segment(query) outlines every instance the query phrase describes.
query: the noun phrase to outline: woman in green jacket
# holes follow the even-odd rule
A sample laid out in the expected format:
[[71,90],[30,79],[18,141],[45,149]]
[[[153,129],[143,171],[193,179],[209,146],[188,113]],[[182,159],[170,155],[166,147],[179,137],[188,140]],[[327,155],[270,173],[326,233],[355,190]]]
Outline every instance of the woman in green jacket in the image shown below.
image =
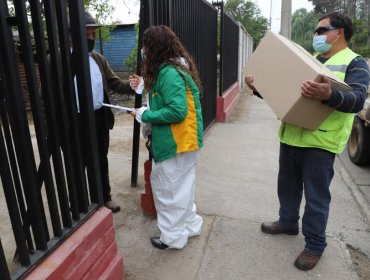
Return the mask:
[[171,29],[165,26],[151,26],[143,34],[142,65],[142,72],[146,91],[148,95],[149,106],[141,108],[132,113],[140,123],[149,123],[152,127],[151,135],[152,137],[151,150],[153,157],[153,164],[151,176],[151,182],[157,213],[158,226],[161,232],[160,236],[151,237],[151,241],[154,246],[160,249],[172,248],[181,249],[187,244],[188,237],[199,235],[203,221],[201,217],[196,214],[196,206],[194,201],[195,174],[198,158],[199,149],[203,146],[203,125],[200,101],[199,99],[201,86],[196,66],[176,35]]

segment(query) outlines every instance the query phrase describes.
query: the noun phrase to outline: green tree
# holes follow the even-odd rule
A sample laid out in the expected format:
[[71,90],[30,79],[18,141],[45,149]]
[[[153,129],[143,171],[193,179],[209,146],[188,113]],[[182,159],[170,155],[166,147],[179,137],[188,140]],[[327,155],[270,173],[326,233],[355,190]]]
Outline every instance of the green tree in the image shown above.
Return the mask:
[[268,29],[268,20],[262,16],[259,8],[254,2],[247,0],[228,0],[225,5],[224,9],[229,15],[233,17],[235,21],[239,21],[246,29],[247,31],[252,37],[255,43],[258,44],[261,39],[264,35]]
[[346,0],[310,0],[308,1],[313,3],[315,13],[319,14],[320,15],[324,14],[328,12],[335,11],[339,11],[343,12],[345,8],[345,4]]
[[370,0],[356,0],[355,3],[355,17],[352,17],[354,26],[354,33],[353,37],[351,41],[351,45],[352,49],[365,57],[370,58]]
[[314,6],[314,11],[319,15],[329,12],[334,11],[339,11],[348,15],[352,19],[354,27],[354,34],[352,39],[350,43],[350,46],[352,49],[365,57],[370,57],[370,0],[309,0]]
[[114,10],[113,6],[109,4],[109,1],[103,0],[84,0],[85,10],[92,12],[95,16],[98,22],[106,24],[111,24],[113,23],[112,18],[112,14]]
[[313,33],[316,27],[318,20],[318,16],[313,11],[309,12],[305,8],[295,11],[292,17],[292,40],[300,45],[308,51],[312,53],[313,51],[312,45],[312,41]]
[[[107,2],[109,1],[103,0],[84,0],[85,10],[89,11],[94,13],[98,21],[102,23],[112,23],[111,17],[113,10],[114,12],[114,7]],[[7,0],[7,2],[9,10],[9,14],[13,16],[15,15],[14,4],[14,0]],[[30,8],[28,3],[26,1],[25,5],[26,4],[27,13],[30,14]]]

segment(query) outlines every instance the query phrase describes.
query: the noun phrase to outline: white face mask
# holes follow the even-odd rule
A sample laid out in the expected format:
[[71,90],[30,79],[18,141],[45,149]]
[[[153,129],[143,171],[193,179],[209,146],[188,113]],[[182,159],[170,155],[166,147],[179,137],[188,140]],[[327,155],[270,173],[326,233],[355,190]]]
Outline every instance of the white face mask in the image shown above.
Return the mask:
[[146,57],[144,49],[141,49],[141,57],[143,61],[147,58]]

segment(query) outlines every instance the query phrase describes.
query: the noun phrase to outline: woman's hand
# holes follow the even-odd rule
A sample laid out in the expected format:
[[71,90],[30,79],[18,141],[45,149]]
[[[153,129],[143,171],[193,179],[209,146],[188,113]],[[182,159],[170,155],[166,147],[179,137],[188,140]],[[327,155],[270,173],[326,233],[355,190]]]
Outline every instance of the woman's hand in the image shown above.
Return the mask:
[[137,109],[133,109],[130,113],[130,115],[131,115],[135,118],[137,113]]

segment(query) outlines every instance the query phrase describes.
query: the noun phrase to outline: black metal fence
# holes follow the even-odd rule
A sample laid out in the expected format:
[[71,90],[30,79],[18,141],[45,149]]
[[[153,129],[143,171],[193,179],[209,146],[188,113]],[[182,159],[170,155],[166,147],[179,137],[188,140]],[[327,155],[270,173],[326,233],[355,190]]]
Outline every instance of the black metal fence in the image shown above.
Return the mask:
[[238,66],[239,44],[239,27],[230,16],[223,12],[222,15],[222,27],[221,46],[222,50],[221,61],[221,89],[220,96],[225,91],[233,84],[238,80]]
[[[1,279],[19,279],[26,275],[33,267],[49,254],[66,238],[92,213],[103,203],[97,149],[94,113],[92,103],[91,87],[82,0],[62,0],[34,1],[14,0],[10,7],[11,1],[0,0],[0,173],[4,196],[0,196],[7,204],[15,248],[10,255],[4,244],[8,247],[8,236],[0,236],[0,271]],[[217,10],[205,0],[142,0],[141,32],[151,24],[164,24],[170,26],[177,34],[197,64],[203,87],[202,103],[204,127],[209,127],[215,119],[216,113],[217,83]],[[18,64],[20,55],[22,56],[31,106],[31,114],[27,114],[22,94]],[[228,49],[233,58],[239,52],[230,44],[235,38],[226,38],[223,57],[229,59]],[[14,255],[21,265],[14,271],[9,272],[6,261],[11,262]],[[14,31],[19,32],[21,54],[17,53],[13,38]],[[74,76],[76,80],[79,99],[80,114],[76,110]],[[83,160],[81,142],[88,151],[89,158]],[[73,57],[71,57],[69,25],[72,29]],[[223,71],[228,78],[229,62],[225,61]],[[221,81],[226,85],[233,82],[234,73],[229,78]],[[230,28],[226,22],[223,34],[228,35]],[[230,69],[238,65],[231,60]],[[85,128],[85,134],[81,134],[80,126]],[[39,81],[36,72],[36,63],[39,70]],[[136,107],[142,101],[138,97]],[[34,36],[31,40],[31,29]]]
[[[13,7],[8,0],[0,0],[0,176],[5,196],[0,195],[0,199],[5,198],[15,241],[13,255],[5,254],[0,243],[0,279],[20,279],[47,255],[51,252],[103,203],[97,149],[94,113],[92,103],[90,77],[82,0],[36,1],[15,0]],[[21,54],[26,74],[32,115],[27,114],[21,90],[16,49],[13,40],[14,31],[20,32]],[[5,260],[11,262],[14,255],[21,265],[16,271],[9,272]],[[80,113],[77,114],[74,81],[75,75],[79,97]],[[71,63],[71,48],[68,29],[68,21],[72,29],[73,58]],[[89,152],[90,158],[82,160],[82,142]],[[37,82],[35,64],[39,65],[41,89]],[[86,134],[81,135],[79,122],[86,130]],[[31,29],[34,37],[31,41]],[[0,236],[2,240],[4,246],[4,236]]]

